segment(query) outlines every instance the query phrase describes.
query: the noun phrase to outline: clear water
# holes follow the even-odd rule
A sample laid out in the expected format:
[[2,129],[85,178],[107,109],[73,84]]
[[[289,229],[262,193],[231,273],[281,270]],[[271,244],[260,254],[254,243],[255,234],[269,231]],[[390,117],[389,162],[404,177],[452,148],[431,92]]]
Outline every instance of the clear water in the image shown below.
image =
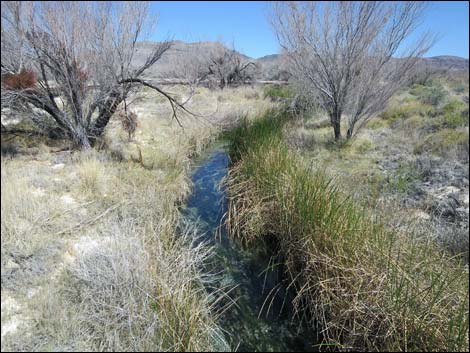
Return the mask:
[[201,239],[215,246],[216,255],[207,269],[221,274],[215,286],[229,292],[229,297],[224,304],[234,301],[230,308],[223,313],[220,322],[232,350],[243,351],[311,351],[315,337],[314,332],[308,332],[298,326],[292,318],[291,297],[282,282],[280,269],[266,270],[274,262],[262,251],[242,249],[238,243],[230,239],[222,225],[223,217],[227,209],[227,200],[221,182],[227,173],[229,165],[229,160],[225,143],[219,143],[199,158],[196,162],[192,176],[193,189],[183,213],[188,222],[196,222],[205,236]]

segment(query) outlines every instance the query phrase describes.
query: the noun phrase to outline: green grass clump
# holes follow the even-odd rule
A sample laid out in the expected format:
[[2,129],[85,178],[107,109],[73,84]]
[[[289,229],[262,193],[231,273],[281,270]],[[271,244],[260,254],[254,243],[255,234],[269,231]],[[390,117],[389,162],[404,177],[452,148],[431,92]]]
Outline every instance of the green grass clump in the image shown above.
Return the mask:
[[[410,118],[416,116],[431,116],[435,114],[435,108],[427,104],[414,100],[410,100],[399,105],[395,105],[380,114],[379,117],[384,121],[386,121],[388,126],[393,126]],[[370,127],[370,123],[367,125]]]
[[453,100],[448,103],[442,108],[442,116],[440,119],[442,126],[448,128],[458,128],[464,126],[468,126],[469,122],[468,109],[468,105],[461,101]]
[[363,154],[374,149],[375,147],[374,143],[370,140],[365,138],[360,138],[355,140],[352,144],[352,149],[353,153],[362,154]]
[[231,155],[233,163],[227,182],[230,205],[227,221],[232,236],[240,238],[247,246],[260,242],[277,245],[273,251],[282,259],[287,273],[297,294],[293,302],[301,317],[308,317],[312,326],[319,324],[322,334],[322,345],[345,350],[390,351],[420,351],[439,350],[448,351],[468,349],[468,269],[432,243],[412,239],[389,229],[368,214],[354,201],[338,189],[334,181],[323,172],[307,167],[300,158],[289,150],[283,140],[283,126],[289,119],[288,115],[271,113],[252,123],[244,122],[230,136],[232,143]]
[[273,84],[275,85],[267,85],[264,90],[264,98],[291,98],[295,95],[291,87],[283,85]]
[[388,121],[380,118],[374,118],[376,119],[371,119],[371,120],[367,122],[367,128],[372,129],[379,129],[383,128],[390,127],[390,125]]

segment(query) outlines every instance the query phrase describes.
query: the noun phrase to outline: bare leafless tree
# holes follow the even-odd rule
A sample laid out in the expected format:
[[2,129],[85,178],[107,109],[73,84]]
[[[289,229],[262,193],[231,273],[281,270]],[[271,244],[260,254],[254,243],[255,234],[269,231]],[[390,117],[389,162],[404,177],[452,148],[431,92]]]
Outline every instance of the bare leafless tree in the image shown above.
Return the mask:
[[417,61],[432,45],[434,39],[427,33],[405,47],[404,42],[415,29],[425,9],[424,2],[408,1],[393,2],[363,1],[329,2],[273,2],[272,24],[280,44],[287,54],[293,77],[301,82],[305,93],[316,98],[329,115],[336,139],[341,139],[341,122],[343,115],[348,117],[347,139],[352,137],[360,127],[384,107],[391,96],[408,80],[411,71]]
[[191,43],[186,45],[184,49],[171,49],[175,52],[169,69],[164,72],[162,76],[169,78],[176,79],[180,82],[182,82],[188,86],[191,94],[195,93],[195,88],[208,78],[209,74],[209,67],[210,53],[199,43]]
[[256,64],[252,61],[244,60],[240,54],[233,48],[228,48],[222,43],[218,41],[210,54],[209,61],[209,78],[217,82],[218,86],[222,89],[227,86],[242,84],[251,82],[254,78],[255,72],[257,68]]
[[96,137],[100,136],[118,107],[132,92],[143,86],[150,87],[166,97],[172,106],[175,119],[177,110],[185,108],[163,90],[142,79],[142,75],[171,47],[171,41],[157,43],[142,65],[135,67],[133,61],[137,42],[154,28],[156,16],[149,17],[148,2],[45,2],[1,1],[1,36],[2,108],[9,106],[11,111],[25,113],[37,124],[54,126],[81,148],[89,148]]

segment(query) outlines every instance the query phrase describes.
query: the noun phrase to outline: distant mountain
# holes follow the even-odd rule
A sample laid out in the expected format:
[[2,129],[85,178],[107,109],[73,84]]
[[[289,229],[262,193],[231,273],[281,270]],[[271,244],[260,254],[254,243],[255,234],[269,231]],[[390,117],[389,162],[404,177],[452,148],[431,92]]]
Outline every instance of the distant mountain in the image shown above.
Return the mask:
[[469,70],[469,60],[461,57],[453,56],[433,56],[435,57],[424,58],[422,59],[424,64],[428,65],[433,68],[439,69],[462,70]]
[[[160,78],[164,77],[166,73],[170,71],[179,56],[184,55],[190,56],[193,55],[202,55],[215,49],[217,43],[208,41],[202,42],[187,43],[182,41],[174,41],[172,46],[154,66],[148,70],[147,75],[150,78]],[[254,62],[259,65],[260,71],[258,79],[271,80],[283,79],[282,64],[281,54],[271,54],[255,59],[240,53],[238,54],[245,60]],[[469,70],[469,59],[455,56],[435,56],[421,59],[418,65],[437,70]],[[141,42],[137,44],[137,51],[134,60],[134,65],[138,65],[142,64],[156,42]]]
[[[162,57],[157,63],[147,70],[146,76],[153,79],[160,78],[173,69],[177,58],[181,56],[187,56],[198,55],[198,53],[206,52],[211,50],[216,47],[214,42],[205,42],[187,43],[180,41],[174,41],[172,46]],[[136,47],[137,47],[133,62],[134,66],[142,65],[151,52],[153,48],[157,43],[153,42],[139,42]]]
[[268,55],[261,57],[257,59],[255,59],[259,62],[270,62],[278,60],[280,56],[280,54],[272,54]]
[[[187,43],[182,41],[174,41],[172,46],[153,67],[149,68],[146,74],[149,78],[161,78],[174,69],[175,64],[181,56],[186,56],[205,55],[216,49],[217,43],[212,41]],[[156,44],[155,42],[139,42],[136,47],[137,47],[136,53],[133,61],[133,65],[142,65],[150,53],[152,49]],[[238,53],[243,60],[252,61],[256,61],[244,54]]]

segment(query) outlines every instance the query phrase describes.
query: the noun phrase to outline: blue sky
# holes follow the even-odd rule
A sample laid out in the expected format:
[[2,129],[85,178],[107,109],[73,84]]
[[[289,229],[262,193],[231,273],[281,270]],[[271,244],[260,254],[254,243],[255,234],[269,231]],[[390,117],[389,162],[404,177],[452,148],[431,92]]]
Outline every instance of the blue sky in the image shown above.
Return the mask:
[[[225,42],[234,43],[237,50],[247,55],[255,58],[279,52],[279,47],[267,19],[267,11],[269,3],[262,1],[163,1],[152,3],[151,8],[159,13],[159,22],[156,34],[150,39],[161,40],[169,37],[178,40],[190,42],[222,39]],[[439,35],[439,40],[426,56],[453,55],[469,58],[469,5],[467,1],[457,2],[434,1],[430,3],[426,15],[416,33],[428,30]]]

